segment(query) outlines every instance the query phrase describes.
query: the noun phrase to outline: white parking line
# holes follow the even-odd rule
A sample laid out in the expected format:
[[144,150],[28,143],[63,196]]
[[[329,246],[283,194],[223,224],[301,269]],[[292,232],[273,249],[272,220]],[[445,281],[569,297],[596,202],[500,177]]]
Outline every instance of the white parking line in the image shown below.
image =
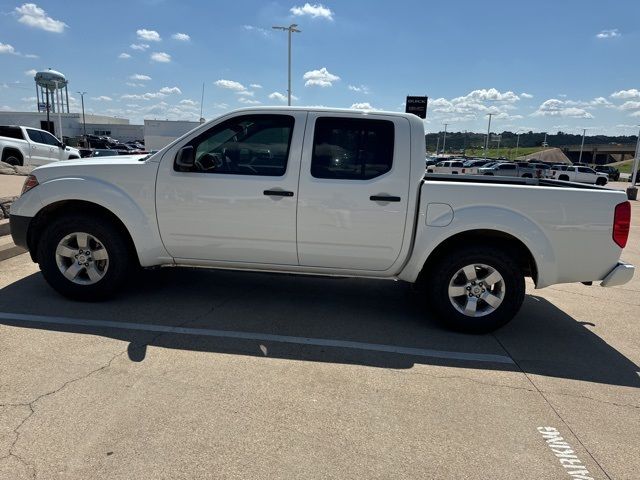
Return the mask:
[[502,355],[446,351],[350,341],[318,338],[311,338],[261,333],[179,327],[148,324],[79,319],[60,317],[19,314],[0,312],[0,320],[19,322],[82,326],[98,328],[107,328],[190,335],[262,341],[270,341],[282,343],[343,348],[358,350],[400,354],[432,358],[494,363],[515,364],[511,357]]

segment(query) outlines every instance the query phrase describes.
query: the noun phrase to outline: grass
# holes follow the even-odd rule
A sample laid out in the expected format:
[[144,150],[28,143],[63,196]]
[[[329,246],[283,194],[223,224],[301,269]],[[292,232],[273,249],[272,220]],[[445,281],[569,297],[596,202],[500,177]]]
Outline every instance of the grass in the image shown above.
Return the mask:
[[[505,157],[512,160],[516,158],[516,151],[515,147],[513,148],[500,148],[499,152],[496,148],[488,149],[487,156],[493,158],[501,157]],[[518,150],[518,157],[531,154],[543,150],[539,147],[520,147]],[[466,153],[467,156],[471,156],[484,157],[484,148],[467,148]]]

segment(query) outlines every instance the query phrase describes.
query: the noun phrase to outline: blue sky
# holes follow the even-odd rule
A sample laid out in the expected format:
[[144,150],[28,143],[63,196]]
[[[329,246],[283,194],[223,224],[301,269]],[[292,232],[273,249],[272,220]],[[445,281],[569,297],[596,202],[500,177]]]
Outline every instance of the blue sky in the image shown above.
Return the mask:
[[302,31],[293,37],[293,104],[402,110],[406,94],[430,96],[426,131],[438,131],[446,121],[449,131],[484,131],[488,112],[496,113],[491,130],[578,131],[587,127],[592,134],[635,134],[640,123],[640,23],[640,2],[635,0],[487,1],[388,1],[358,0],[323,2],[238,0],[234,2],[147,0],[97,2],[68,0],[55,2],[40,0],[34,4],[0,0],[0,110],[35,110],[33,71],[51,68],[64,72],[70,82],[71,110],[79,111],[78,90],[86,91],[86,111],[126,117],[139,124],[143,118],[198,120],[201,90],[205,82],[204,116],[208,119],[241,106],[286,104],[287,33],[272,30],[270,26],[297,23]]

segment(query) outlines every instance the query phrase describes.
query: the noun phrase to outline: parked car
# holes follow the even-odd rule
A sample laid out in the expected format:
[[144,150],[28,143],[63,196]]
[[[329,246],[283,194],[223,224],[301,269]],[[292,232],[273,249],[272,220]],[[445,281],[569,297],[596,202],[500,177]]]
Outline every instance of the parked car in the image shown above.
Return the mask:
[[571,165],[561,169],[551,169],[550,173],[550,177],[558,180],[599,185],[600,186],[606,185],[608,181],[608,176],[605,174],[596,172],[596,171],[589,167],[575,165]]
[[527,178],[537,178],[536,169],[532,166],[528,165],[524,166],[514,162],[500,162],[488,167],[482,167],[478,169],[478,174],[492,176],[509,176]]
[[448,160],[439,162],[434,166],[427,168],[427,173],[454,174],[462,174],[466,173],[464,166],[462,161],[458,160]]
[[610,180],[614,181],[618,181],[620,177],[620,171],[616,168],[612,166],[606,165],[600,165],[595,167],[595,171],[597,172],[606,174]]
[[471,159],[473,160],[468,160],[463,163],[465,170],[465,174],[477,174],[479,168],[485,166],[493,161],[486,159]]
[[79,150],[67,146],[47,131],[23,126],[0,126],[0,159],[4,162],[14,166],[23,165],[37,166],[56,161],[81,158]]
[[229,269],[401,280],[416,284],[435,313],[451,327],[474,332],[490,331],[508,322],[520,310],[525,294],[525,277],[532,277],[537,289],[558,283],[601,281],[603,286],[622,285],[631,279],[635,267],[618,261],[629,235],[630,205],[624,192],[546,180],[424,174],[425,137],[423,120],[412,114],[321,109],[278,109],[263,107],[234,111],[198,127],[151,156],[71,162],[37,168],[26,180],[22,195],[12,205],[10,220],[14,243],[27,248],[49,284],[62,295],[85,301],[113,297],[134,268],[183,265]]

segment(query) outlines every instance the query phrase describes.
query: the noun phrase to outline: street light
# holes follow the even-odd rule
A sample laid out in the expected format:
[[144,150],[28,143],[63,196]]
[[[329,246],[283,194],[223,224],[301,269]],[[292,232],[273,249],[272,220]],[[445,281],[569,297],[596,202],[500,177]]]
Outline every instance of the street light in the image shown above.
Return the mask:
[[84,92],[77,91],[76,93],[80,94],[81,96],[82,111],[83,127],[83,133],[86,141],[86,124],[85,119],[84,100],[84,95],[88,92],[82,91]]
[[582,158],[584,145],[585,140],[586,128],[583,128],[583,133],[581,145],[579,157],[579,162],[577,163],[583,163],[581,162]]
[[489,116],[488,125],[487,135],[485,143],[484,154],[484,158],[486,161],[487,157],[487,152],[488,148],[489,140],[490,133],[491,121],[493,115],[494,114],[490,113],[487,115]]
[[292,24],[288,27],[280,26],[273,26],[272,28],[276,30],[288,31],[288,91],[287,89],[288,97],[288,106],[291,106],[291,98],[292,94],[291,89],[291,34],[295,32],[299,33],[302,31],[297,28],[298,24]]
[[449,124],[445,123],[444,125],[444,129],[443,146],[443,156],[446,152],[446,140],[447,128]]
[[514,160],[517,160],[518,156],[519,144],[519,140],[521,133],[522,132],[518,131],[516,133],[517,136],[516,151]]

